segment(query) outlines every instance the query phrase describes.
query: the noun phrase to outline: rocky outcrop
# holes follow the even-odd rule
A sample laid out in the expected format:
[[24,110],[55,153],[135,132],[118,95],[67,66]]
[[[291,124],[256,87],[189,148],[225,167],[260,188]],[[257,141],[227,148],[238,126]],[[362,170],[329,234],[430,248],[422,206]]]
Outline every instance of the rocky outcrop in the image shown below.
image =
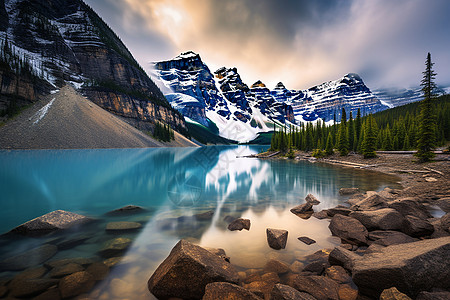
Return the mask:
[[389,204],[389,207],[395,209],[405,217],[409,215],[422,219],[425,219],[433,217],[432,216],[428,211],[425,206],[419,203],[413,198],[403,198],[395,201]]
[[352,276],[353,280],[363,294],[372,295],[380,295],[383,290],[394,286],[409,296],[414,297],[422,290],[429,290],[432,288],[442,288],[446,289],[450,288],[450,262],[448,259],[448,253],[450,253],[450,237],[443,237],[443,238],[424,240],[406,244],[394,245],[386,247],[375,253],[367,254],[362,257],[358,258],[353,257],[353,261]]
[[61,210],[57,210],[44,215],[29,221],[13,229],[12,232],[29,235],[36,235],[43,234],[54,231],[63,229],[67,229],[74,226],[86,223],[92,221],[90,218],[74,213]]
[[266,230],[267,240],[270,247],[277,250],[282,249],[284,249],[286,246],[288,234],[288,231],[284,230],[268,228]]
[[232,265],[226,262],[218,256],[198,246],[184,240],[182,240],[177,243],[168,256],[158,267],[148,281],[148,288],[153,295],[160,299],[165,299],[173,297],[192,299],[199,299],[204,295],[206,286],[210,283],[217,282],[221,282],[238,283],[239,277],[236,271]]
[[358,220],[369,230],[374,230],[378,229],[385,230],[401,230],[404,219],[402,215],[394,209],[389,208],[385,208],[373,211],[360,211],[350,212],[349,216]]
[[299,291],[308,293],[318,300],[339,300],[338,291],[339,287],[336,282],[328,278],[321,276],[311,275],[313,276],[304,276],[298,275],[294,281],[293,287]]
[[272,300],[316,300],[316,298],[307,293],[301,292],[287,285],[280,284],[276,284],[273,288],[269,298]]
[[356,219],[338,214],[333,217],[330,223],[329,228],[333,235],[340,237],[344,241],[351,244],[360,245],[367,245],[368,232],[362,223]]
[[411,215],[407,215],[404,219],[402,225],[402,231],[408,235],[414,237],[420,237],[427,236],[431,235],[434,231],[434,227],[433,226],[429,221],[421,219],[415,216]]

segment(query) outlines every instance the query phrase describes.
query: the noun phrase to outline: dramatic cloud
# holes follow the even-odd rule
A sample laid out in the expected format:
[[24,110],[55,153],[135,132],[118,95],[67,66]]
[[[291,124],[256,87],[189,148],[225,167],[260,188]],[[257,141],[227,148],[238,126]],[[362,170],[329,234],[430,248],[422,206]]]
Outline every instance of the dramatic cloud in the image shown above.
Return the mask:
[[280,80],[289,88],[295,89],[306,88],[321,82],[338,78],[349,72],[359,73],[370,87],[391,86],[405,87],[417,85],[420,81],[427,51],[431,52],[436,65],[438,83],[450,85],[449,55],[450,39],[447,30],[450,26],[450,1],[442,0],[428,1],[424,0],[410,1],[405,0],[327,1],[213,0],[86,0],[118,33],[142,65],[147,66],[149,62],[170,59],[180,53],[189,50],[197,52],[213,71],[221,66],[236,67],[246,83],[251,84],[259,79],[272,87]]

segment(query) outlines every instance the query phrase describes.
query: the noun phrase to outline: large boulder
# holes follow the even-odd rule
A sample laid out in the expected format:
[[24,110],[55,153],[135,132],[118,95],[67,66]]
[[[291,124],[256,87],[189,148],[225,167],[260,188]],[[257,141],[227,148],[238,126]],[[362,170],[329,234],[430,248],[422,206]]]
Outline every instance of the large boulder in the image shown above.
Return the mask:
[[367,245],[368,231],[361,222],[354,218],[341,215],[338,214],[333,217],[329,225],[329,228],[333,235],[340,237],[344,241],[351,244],[360,245]]
[[80,272],[74,273],[63,278],[59,283],[59,288],[62,298],[71,298],[90,291],[94,285],[95,281],[92,275],[84,270]]
[[340,246],[338,246],[331,251],[329,255],[328,260],[331,265],[336,265],[341,266],[345,269],[352,271],[354,263],[355,260],[359,258],[359,256],[353,252],[346,249]]
[[311,203],[307,202],[307,203],[302,204],[294,207],[290,209],[291,212],[297,215],[307,214],[311,214],[315,211],[313,211],[313,206]]
[[268,243],[270,247],[277,250],[286,248],[285,247],[287,242],[288,232],[289,231],[277,229],[268,228],[266,229],[267,239]]
[[411,215],[421,219],[425,219],[433,217],[432,216],[426,208],[426,207],[418,202],[413,198],[403,198],[395,201],[389,204],[389,207],[394,209],[396,210],[404,216]]
[[394,209],[390,208],[384,208],[379,210],[367,211],[358,211],[352,212],[348,215],[358,220],[369,230],[374,230],[378,229],[387,230],[401,230],[403,221],[403,216],[398,212]]
[[241,231],[243,229],[249,230],[250,228],[251,223],[249,219],[238,218],[234,220],[228,225],[228,230],[233,231],[237,230]]
[[[387,231],[385,232],[389,234],[386,234],[382,237],[374,241],[371,246],[374,245],[388,246],[392,245],[408,243],[418,241],[418,239],[412,237],[401,232],[395,231]],[[374,236],[369,233],[369,238]]]
[[400,291],[414,298],[420,291],[435,288],[450,289],[450,261],[448,258],[450,251],[450,237],[443,237],[443,238],[424,240],[411,243],[389,246],[379,250],[379,252],[367,254],[362,257],[353,257],[352,262],[352,274],[353,280],[363,294],[374,296],[378,297],[383,290],[395,286]]
[[307,276],[298,275],[295,279],[293,283],[293,287],[301,292],[305,292],[311,295],[318,300],[339,300],[338,293],[339,285],[334,281],[326,277],[313,275]]
[[316,298],[307,293],[303,292],[301,292],[287,285],[285,285],[278,283],[273,288],[270,295],[270,299],[273,300],[316,300]]
[[333,217],[334,215],[339,214],[346,216],[348,216],[352,211],[347,207],[341,206],[343,205],[338,205],[337,207],[331,208],[327,210],[327,213],[329,217]]
[[218,299],[229,300],[249,299],[250,300],[262,300],[251,292],[237,285],[226,282],[214,282],[206,285],[205,293],[202,299],[205,300],[214,300]]
[[36,235],[45,234],[54,231],[63,229],[67,229],[71,227],[92,221],[92,219],[85,216],[74,213],[61,210],[57,210],[46,214],[29,221],[15,228],[10,232],[13,232],[28,235]]
[[57,251],[57,247],[55,245],[45,244],[44,245],[21,253],[3,260],[4,261],[0,261],[0,271],[14,271],[23,270],[35,266],[39,265],[45,262],[55,255]]
[[153,295],[160,299],[176,298],[191,299],[201,299],[205,292],[205,288],[209,283],[216,282],[227,282],[237,284],[239,280],[238,274],[234,267],[229,263],[225,262],[223,259],[201,247],[184,240],[180,240],[171,251],[169,255],[158,267],[148,281],[148,288]]
[[403,223],[402,224],[402,232],[403,232],[413,237],[420,237],[427,236],[431,235],[434,231],[434,226],[428,221],[417,217],[412,215],[407,215],[404,219]]
[[353,210],[375,210],[388,207],[388,206],[387,202],[385,198],[375,193],[355,203],[351,208]]
[[309,194],[305,197],[305,201],[308,203],[313,204],[311,205],[316,205],[320,204],[320,202],[314,195],[310,194]]

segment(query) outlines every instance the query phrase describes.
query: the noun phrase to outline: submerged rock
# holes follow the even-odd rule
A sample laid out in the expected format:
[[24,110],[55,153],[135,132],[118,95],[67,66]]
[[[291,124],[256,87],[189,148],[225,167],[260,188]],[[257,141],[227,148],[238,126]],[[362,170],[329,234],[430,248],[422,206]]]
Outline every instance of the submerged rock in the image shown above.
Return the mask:
[[92,275],[86,271],[82,271],[70,275],[63,278],[58,285],[62,298],[71,298],[90,291],[94,285],[95,281]]
[[129,231],[133,231],[141,228],[143,226],[139,223],[135,222],[128,222],[125,221],[121,222],[111,222],[106,225],[106,231],[114,232]]
[[43,263],[55,255],[57,251],[57,247],[55,245],[45,244],[37,248],[27,251],[6,259],[0,262],[0,271],[15,271],[22,270],[39,265]]
[[346,242],[357,245],[367,245],[368,231],[361,222],[351,217],[344,216],[338,214],[333,217],[329,225],[329,228],[333,235],[337,236]]
[[126,205],[126,206],[116,209],[107,213],[106,214],[106,215],[113,216],[118,216],[136,214],[141,213],[146,211],[147,210],[142,207],[134,205]]
[[362,257],[353,257],[352,263],[353,267],[352,274],[353,280],[363,294],[374,296],[380,295],[383,290],[394,286],[409,296],[414,297],[422,290],[429,290],[433,288],[441,288],[446,289],[450,288],[450,261],[447,256],[450,252],[450,237],[443,237],[443,238],[424,240],[406,244],[394,245],[383,248],[379,252],[367,254]]
[[304,243],[308,245],[310,245],[316,243],[316,241],[308,237],[304,236],[302,237],[298,237],[298,241],[299,240]]
[[228,230],[233,231],[237,230],[241,231],[243,229],[249,230],[251,224],[249,219],[238,218],[238,219],[233,220],[228,226]]
[[288,232],[289,231],[277,229],[267,228],[266,230],[267,240],[270,247],[277,250],[286,248],[285,247],[287,242]]
[[132,240],[128,238],[124,238],[120,237],[121,238],[116,238],[109,241],[105,243],[104,247],[98,252],[101,256],[106,258],[115,257],[122,255],[128,248],[131,244]]
[[45,291],[52,286],[58,284],[58,279],[25,279],[23,280],[18,280],[13,283],[9,285],[10,292],[9,295],[13,297],[24,298],[29,298],[40,294]]
[[54,278],[61,278],[63,277],[77,272],[84,271],[84,269],[81,265],[73,263],[71,263],[57,267],[50,271],[50,273],[48,275],[49,277]]
[[281,274],[286,273],[290,270],[289,266],[285,263],[276,259],[271,259],[265,264],[264,268],[264,272],[270,273],[271,272],[278,274]]
[[198,246],[184,240],[180,240],[171,251],[169,255],[158,267],[148,281],[148,288],[150,292],[158,298],[163,299],[174,297],[192,299],[198,299],[202,297],[205,292],[205,288],[209,283],[222,281],[237,284],[239,280],[238,273],[232,265],[226,262],[218,256]]
[[341,195],[351,195],[356,194],[360,192],[359,188],[340,188],[339,193]]
[[240,286],[233,284],[225,282],[214,282],[206,285],[205,293],[202,299],[205,300],[215,300],[219,299],[228,300],[246,299],[253,300],[262,300],[258,297],[256,295]]
[[28,235],[39,235],[58,230],[67,229],[74,226],[86,223],[93,220],[85,216],[74,213],[61,210],[57,210],[34,219],[27,222],[15,228],[10,232],[13,232]]

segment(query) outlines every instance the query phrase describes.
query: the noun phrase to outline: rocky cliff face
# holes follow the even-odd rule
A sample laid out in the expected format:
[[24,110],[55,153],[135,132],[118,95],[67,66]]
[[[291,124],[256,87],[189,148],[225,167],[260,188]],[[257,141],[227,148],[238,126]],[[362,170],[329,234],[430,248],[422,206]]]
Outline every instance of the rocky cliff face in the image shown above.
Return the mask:
[[[183,116],[171,107],[161,92],[138,64],[126,47],[109,27],[100,19],[96,13],[81,0],[53,0],[43,1],[21,0],[0,0],[0,36],[3,45],[7,44],[14,56],[30,65],[30,72],[39,79],[48,82],[53,90],[67,83],[72,83],[91,100],[102,107],[116,114],[123,116],[144,127],[151,127],[148,123],[158,119],[180,129],[185,129]],[[21,73],[13,68],[14,73]],[[24,97],[31,101],[35,99]]]

